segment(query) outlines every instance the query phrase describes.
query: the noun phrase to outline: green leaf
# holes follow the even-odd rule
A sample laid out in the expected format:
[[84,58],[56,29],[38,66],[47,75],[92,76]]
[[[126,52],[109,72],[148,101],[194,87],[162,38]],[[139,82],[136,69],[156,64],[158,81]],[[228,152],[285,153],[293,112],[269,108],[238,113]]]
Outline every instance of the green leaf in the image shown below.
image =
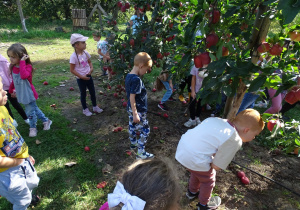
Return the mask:
[[262,4],[264,5],[268,5],[273,3],[278,0],[269,0],[267,1],[266,1]]
[[[284,18],[284,24],[288,24],[291,23],[299,12],[300,7],[298,6],[297,5],[299,4],[297,1],[297,3],[293,5],[294,1],[295,0],[280,0],[278,4],[278,10],[282,10],[282,14]],[[297,6],[298,7],[293,6],[295,5]]]
[[250,86],[248,91],[251,92],[257,91],[260,87],[262,87],[265,82],[267,78],[265,75],[260,75],[255,79],[253,80]]
[[182,59],[180,63],[181,66],[185,66],[191,59],[191,53],[189,52],[187,52]]
[[196,0],[190,0],[190,2],[196,6],[198,5],[198,1]]
[[300,141],[297,139],[295,139],[295,144],[299,146],[300,146]]

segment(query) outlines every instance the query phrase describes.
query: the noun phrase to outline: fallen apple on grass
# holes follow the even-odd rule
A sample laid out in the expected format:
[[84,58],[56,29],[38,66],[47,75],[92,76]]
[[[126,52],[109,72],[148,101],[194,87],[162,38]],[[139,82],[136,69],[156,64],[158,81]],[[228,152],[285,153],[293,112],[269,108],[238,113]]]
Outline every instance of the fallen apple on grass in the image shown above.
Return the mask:
[[245,173],[242,171],[238,171],[237,174],[238,177],[240,178],[245,177]]
[[119,131],[117,127],[116,129],[113,130],[113,132],[117,133]]
[[127,102],[125,100],[122,104],[123,107],[127,107]]
[[87,152],[91,151],[89,150],[91,149],[87,146],[83,149]]
[[167,113],[166,112],[163,116],[163,117],[168,118],[169,117]]
[[153,130],[158,130],[158,127],[153,127]]
[[126,151],[126,155],[131,156],[132,152],[130,151]]
[[154,88],[153,87],[152,92],[156,92],[156,88]]
[[70,91],[74,91],[74,88],[72,87],[70,87]]
[[117,131],[122,131],[124,129],[121,127],[116,128],[119,130]]
[[241,178],[241,182],[245,185],[251,184],[250,183],[249,179],[245,176]]
[[107,184],[107,182],[105,181],[102,182],[97,184],[97,188],[99,189],[100,188],[104,188]]
[[43,85],[48,85],[48,83],[49,82],[45,81],[44,80]]

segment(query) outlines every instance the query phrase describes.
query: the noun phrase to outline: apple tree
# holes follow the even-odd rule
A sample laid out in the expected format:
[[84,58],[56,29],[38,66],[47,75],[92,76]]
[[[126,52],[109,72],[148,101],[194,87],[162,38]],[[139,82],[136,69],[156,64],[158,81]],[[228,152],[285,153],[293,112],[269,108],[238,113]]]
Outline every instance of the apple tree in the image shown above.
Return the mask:
[[[236,114],[246,91],[256,92],[265,87],[277,89],[278,93],[295,85],[293,78],[298,71],[300,30],[299,21],[300,0],[271,0],[265,1],[255,0],[251,1],[245,0],[230,1],[226,0],[193,0],[189,1],[177,0],[164,1],[160,0],[131,0],[131,5],[145,13],[151,13],[151,19],[144,18],[140,20],[137,33],[133,34],[129,27],[124,33],[116,36],[111,51],[111,57],[115,59],[112,64],[113,69],[118,72],[117,77],[122,78],[122,73],[128,73],[132,67],[134,55],[140,51],[144,51],[150,54],[156,67],[166,68],[170,70],[179,81],[190,71],[190,63],[193,58],[197,67],[207,69],[208,76],[203,83],[203,89],[198,95],[203,99],[203,103],[220,102],[222,91],[228,98],[225,111],[228,119],[233,118]],[[124,2],[120,1],[119,5],[122,4],[121,12],[126,12],[126,8],[122,10]],[[282,78],[275,70],[282,69]],[[273,24],[271,32],[269,24]]]

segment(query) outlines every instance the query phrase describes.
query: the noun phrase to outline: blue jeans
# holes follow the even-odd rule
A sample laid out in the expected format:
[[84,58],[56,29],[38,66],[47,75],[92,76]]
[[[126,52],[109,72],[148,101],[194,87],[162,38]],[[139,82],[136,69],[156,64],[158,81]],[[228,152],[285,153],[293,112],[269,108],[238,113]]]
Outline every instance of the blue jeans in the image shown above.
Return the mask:
[[29,205],[30,205],[32,197],[31,193],[34,188],[38,186],[39,178],[35,169],[29,161],[28,159],[25,159],[22,164],[8,169],[5,171],[0,173],[0,195],[4,197],[13,204],[13,210],[26,210]]
[[173,91],[170,86],[169,83],[169,81],[161,81],[164,85],[167,91],[165,93],[161,101],[161,103],[165,103],[171,96]]
[[29,121],[30,128],[36,128],[37,120],[38,117],[43,122],[47,122],[48,120],[48,119],[44,114],[38,107],[36,103],[36,101],[34,101],[28,104],[24,104],[25,108],[25,111],[28,117]]
[[95,90],[93,80],[91,76],[90,79],[91,80],[87,80],[77,79],[77,81],[80,91],[80,96],[81,102],[83,109],[83,110],[87,108],[86,99],[86,88],[88,88],[90,94],[93,107],[97,106],[96,99]]
[[247,92],[246,94],[245,92],[245,94],[239,109],[238,112],[238,113],[248,108],[253,108],[254,106],[254,104],[256,100],[256,99],[260,96],[252,93]]

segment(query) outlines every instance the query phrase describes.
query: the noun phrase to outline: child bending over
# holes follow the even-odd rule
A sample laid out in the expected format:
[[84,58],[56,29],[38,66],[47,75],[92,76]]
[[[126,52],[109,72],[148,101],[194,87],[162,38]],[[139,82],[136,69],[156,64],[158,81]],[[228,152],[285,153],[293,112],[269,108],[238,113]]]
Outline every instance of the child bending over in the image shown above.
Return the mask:
[[250,142],[264,129],[264,123],[258,111],[251,109],[246,109],[238,114],[232,122],[225,119],[217,118],[208,118],[199,125],[183,134],[178,145],[175,157],[180,163],[190,171],[189,187],[186,194],[189,199],[199,198],[198,210],[215,209],[220,205],[221,201],[219,197],[215,197],[210,201],[213,188],[215,185],[216,175],[216,171],[221,169],[225,170],[233,158],[235,154],[241,147],[243,142]]
[[119,210],[123,209],[140,210],[178,210],[179,208],[178,202],[180,198],[180,191],[175,171],[173,169],[173,163],[166,159],[153,159],[151,160],[140,160],[132,164],[124,174],[121,181],[118,181],[113,193],[108,194],[108,202],[103,205],[99,210]]

